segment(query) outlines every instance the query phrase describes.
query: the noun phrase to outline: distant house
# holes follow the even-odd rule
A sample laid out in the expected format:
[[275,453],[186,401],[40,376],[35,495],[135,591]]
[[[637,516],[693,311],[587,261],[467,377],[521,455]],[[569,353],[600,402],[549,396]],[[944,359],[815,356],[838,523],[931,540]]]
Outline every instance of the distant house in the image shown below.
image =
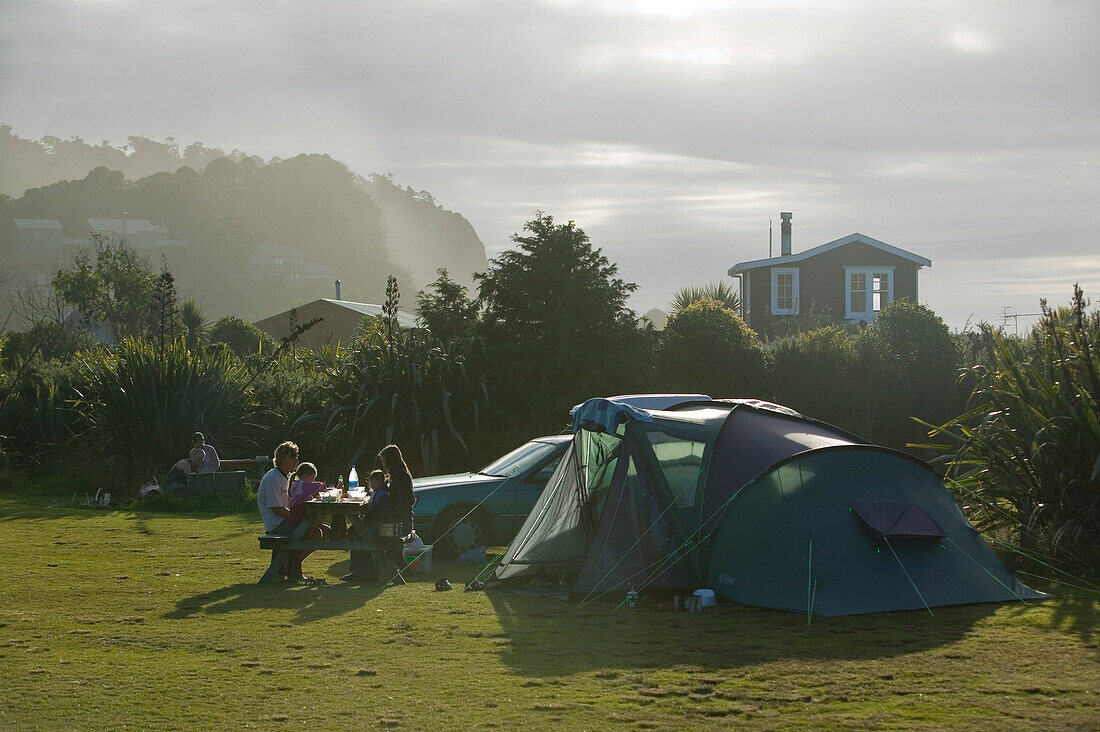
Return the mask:
[[15,235],[15,255],[30,258],[44,258],[55,260],[60,257],[63,240],[63,234],[62,227],[59,221],[54,219],[35,219],[15,218],[13,222]]
[[171,246],[179,246],[187,243],[182,240],[172,240],[169,231],[165,226],[159,224],[155,225],[146,219],[118,218],[87,218],[86,222],[92,232],[103,234],[112,245],[122,242],[134,250],[145,251],[165,248]]
[[307,255],[297,248],[292,246],[261,245],[250,255],[250,266],[255,278],[259,279],[268,276],[275,276],[288,281],[308,282],[324,280],[331,281],[335,278],[337,272],[326,264],[308,261]]
[[[346,344],[350,342],[362,317],[366,315],[377,316],[382,314],[382,306],[334,299],[322,298],[296,308],[299,324],[319,317],[324,319],[301,336],[298,342],[299,347],[314,349],[324,345]],[[253,323],[259,328],[278,340],[290,334],[290,309]],[[399,311],[397,317],[399,324],[405,327],[416,327],[416,317]]]
[[773,319],[812,312],[829,314],[850,321],[871,321],[886,304],[902,297],[917,301],[919,268],[932,266],[929,259],[859,233],[854,233],[797,254],[791,252],[791,213],[781,213],[781,256],[737,263],[727,271],[730,276],[741,278],[743,316],[748,324],[756,330],[766,330]]

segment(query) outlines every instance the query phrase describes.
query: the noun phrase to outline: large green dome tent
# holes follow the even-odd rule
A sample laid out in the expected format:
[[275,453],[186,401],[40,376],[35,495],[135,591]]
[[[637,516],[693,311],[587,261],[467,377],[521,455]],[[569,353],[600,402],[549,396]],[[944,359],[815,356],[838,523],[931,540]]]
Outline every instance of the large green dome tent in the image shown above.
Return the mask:
[[926,463],[773,404],[752,400],[693,401],[663,410],[643,409],[606,399],[591,399],[574,412],[574,442],[493,575],[500,583],[541,574],[566,582],[573,594],[588,597],[643,588],[688,592],[701,587],[712,588],[717,595],[743,604],[829,616],[927,608],[968,603],[1038,599],[1048,596],[1019,583],[962,515],[939,475]]

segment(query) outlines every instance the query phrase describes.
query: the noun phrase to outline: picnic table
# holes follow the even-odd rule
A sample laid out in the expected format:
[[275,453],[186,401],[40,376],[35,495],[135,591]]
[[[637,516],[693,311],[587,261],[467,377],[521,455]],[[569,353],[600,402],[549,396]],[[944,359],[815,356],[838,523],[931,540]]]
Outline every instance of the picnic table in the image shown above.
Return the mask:
[[[369,506],[370,499],[311,500],[304,503],[304,518],[289,537],[263,535],[259,539],[261,549],[272,549],[271,565],[261,578],[260,584],[281,578],[291,552],[303,550],[320,551],[350,551],[350,573],[357,578],[366,580],[377,578],[379,569],[391,576],[395,576],[399,570],[390,557],[403,549],[403,537],[411,532],[411,525],[403,524],[370,522],[363,519],[362,513]],[[332,526],[330,538],[322,540],[305,540],[304,536],[313,523],[323,523]]]

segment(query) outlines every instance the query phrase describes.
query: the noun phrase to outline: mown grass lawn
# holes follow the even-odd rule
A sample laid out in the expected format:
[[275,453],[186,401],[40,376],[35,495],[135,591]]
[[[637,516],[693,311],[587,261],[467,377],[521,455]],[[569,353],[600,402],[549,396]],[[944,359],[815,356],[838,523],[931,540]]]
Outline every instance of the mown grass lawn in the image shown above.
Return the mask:
[[[255,586],[268,560],[258,549],[259,519],[252,515],[207,516],[49,507],[47,498],[0,493],[0,728],[326,728],[683,728],[747,725],[763,727],[982,727],[998,729],[1100,726],[1100,601],[1077,594],[1034,605],[983,605],[871,616],[821,619],[730,605],[695,614],[571,604],[501,591],[464,594],[458,589],[478,568],[467,564],[440,564],[405,587],[343,586],[337,579],[348,567],[343,555],[313,555],[306,571],[329,580],[328,586]],[[432,581],[449,576],[457,591],[436,593]]]

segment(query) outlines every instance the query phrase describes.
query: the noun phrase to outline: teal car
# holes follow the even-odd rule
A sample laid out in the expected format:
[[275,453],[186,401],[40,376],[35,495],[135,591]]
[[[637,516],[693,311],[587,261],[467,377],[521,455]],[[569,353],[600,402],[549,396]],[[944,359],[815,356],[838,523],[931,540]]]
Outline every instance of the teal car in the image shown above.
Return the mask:
[[513,538],[526,519],[571,442],[572,434],[536,438],[519,447],[475,473],[465,473],[417,478],[413,482],[415,501],[413,516],[416,531],[426,543],[434,544],[433,552],[442,558],[452,558],[466,551],[482,546],[507,544]]

